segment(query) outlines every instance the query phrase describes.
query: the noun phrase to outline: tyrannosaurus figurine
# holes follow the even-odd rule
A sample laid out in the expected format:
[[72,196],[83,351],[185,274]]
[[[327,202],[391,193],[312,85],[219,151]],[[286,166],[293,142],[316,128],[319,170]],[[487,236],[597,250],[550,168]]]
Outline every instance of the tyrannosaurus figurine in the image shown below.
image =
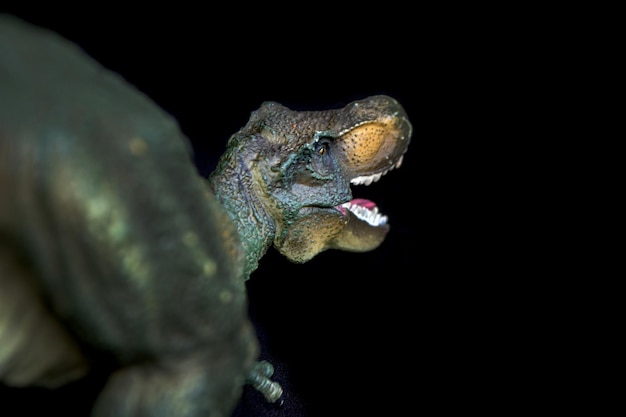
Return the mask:
[[245,382],[254,385],[272,402],[281,396],[281,387],[271,380],[272,366],[258,361],[258,342],[247,316],[245,283],[271,245],[293,262],[303,263],[325,250],[369,251],[381,244],[389,229],[386,218],[371,201],[352,198],[351,184],[368,184],[400,165],[411,136],[411,125],[401,105],[389,96],[375,96],[352,102],[342,109],[298,112],[268,101],[252,114],[247,124],[231,137],[215,171],[206,180],[193,166],[191,146],[174,119],[131,85],[90,58],[75,45],[48,30],[37,28],[12,16],[0,16],[0,382],[7,385],[56,387],[80,377],[102,360],[112,371],[94,406],[93,416],[227,416],[232,413]]

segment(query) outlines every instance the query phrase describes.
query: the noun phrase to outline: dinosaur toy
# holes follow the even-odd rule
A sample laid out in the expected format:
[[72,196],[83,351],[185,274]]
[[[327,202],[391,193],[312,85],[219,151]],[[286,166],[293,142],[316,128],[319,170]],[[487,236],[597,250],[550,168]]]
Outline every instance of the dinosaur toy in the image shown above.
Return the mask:
[[352,197],[351,184],[369,184],[401,164],[411,137],[411,124],[399,102],[383,94],[355,101],[342,108],[322,111],[293,111],[275,102],[264,102],[241,129],[231,136],[216,169],[207,179],[199,175],[193,163],[191,146],[174,119],[121,77],[103,67],[74,44],[51,31],[8,15],[0,15],[0,382],[7,385],[57,387],[82,376],[103,363],[112,371],[93,408],[93,416],[230,416],[246,382],[256,387],[271,402],[281,397],[281,387],[272,380],[272,364],[258,361],[259,346],[247,314],[245,283],[271,246],[290,260],[300,264],[329,249],[363,252],[378,248],[390,229],[386,218],[372,201]]

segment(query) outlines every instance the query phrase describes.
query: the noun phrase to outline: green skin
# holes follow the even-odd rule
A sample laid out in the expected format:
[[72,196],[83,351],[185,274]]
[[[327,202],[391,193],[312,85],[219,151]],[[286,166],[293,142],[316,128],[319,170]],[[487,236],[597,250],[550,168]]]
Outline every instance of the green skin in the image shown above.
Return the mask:
[[271,245],[293,262],[305,262],[326,249],[366,251],[376,248],[385,239],[389,225],[372,226],[337,206],[352,199],[350,180],[386,172],[398,166],[411,137],[411,126],[401,106],[392,98],[376,95],[335,110],[295,112],[273,102],[264,103],[230,140],[217,168],[208,180],[199,176],[192,162],[191,147],[174,120],[142,94],[57,35],[0,14],[0,289],[0,383],[18,386],[39,385],[55,387],[82,376],[102,360],[113,370],[93,409],[93,416],[230,416],[247,381],[273,402],[280,398],[281,387],[271,381],[272,365],[257,362],[259,347],[247,314],[245,283]]

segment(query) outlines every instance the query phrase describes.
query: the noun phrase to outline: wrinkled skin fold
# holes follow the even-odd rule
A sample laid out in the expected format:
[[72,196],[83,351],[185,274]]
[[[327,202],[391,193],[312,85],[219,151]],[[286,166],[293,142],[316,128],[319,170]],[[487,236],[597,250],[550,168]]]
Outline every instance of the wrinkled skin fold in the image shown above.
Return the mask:
[[95,404],[92,416],[228,416],[233,412],[245,383],[253,384],[270,402],[279,399],[282,388],[271,380],[272,365],[258,361],[259,345],[247,315],[245,284],[268,249],[273,247],[293,262],[303,263],[325,250],[370,251],[382,243],[390,228],[374,202],[352,196],[351,184],[370,184],[401,164],[411,136],[411,123],[398,101],[386,96],[367,97],[335,110],[295,112],[275,102],[264,102],[241,130],[232,135],[215,171],[207,179],[200,177],[192,162],[191,146],[175,120],[134,87],[87,56],[78,47],[52,32],[0,13],[0,383],[9,385],[57,387],[85,375],[97,363],[106,363],[111,374]]

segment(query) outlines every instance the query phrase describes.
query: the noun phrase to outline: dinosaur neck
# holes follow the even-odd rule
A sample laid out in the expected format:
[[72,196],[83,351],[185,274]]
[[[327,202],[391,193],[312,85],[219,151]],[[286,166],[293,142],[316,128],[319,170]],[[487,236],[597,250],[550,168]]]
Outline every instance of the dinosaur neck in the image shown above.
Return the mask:
[[252,272],[257,269],[259,260],[266,252],[272,243],[276,232],[276,227],[274,221],[264,208],[254,188],[256,183],[245,161],[238,158],[236,152],[229,152],[233,159],[223,158],[216,169],[209,177],[210,186],[235,223],[244,252],[245,259],[244,274],[244,279],[247,280]]

